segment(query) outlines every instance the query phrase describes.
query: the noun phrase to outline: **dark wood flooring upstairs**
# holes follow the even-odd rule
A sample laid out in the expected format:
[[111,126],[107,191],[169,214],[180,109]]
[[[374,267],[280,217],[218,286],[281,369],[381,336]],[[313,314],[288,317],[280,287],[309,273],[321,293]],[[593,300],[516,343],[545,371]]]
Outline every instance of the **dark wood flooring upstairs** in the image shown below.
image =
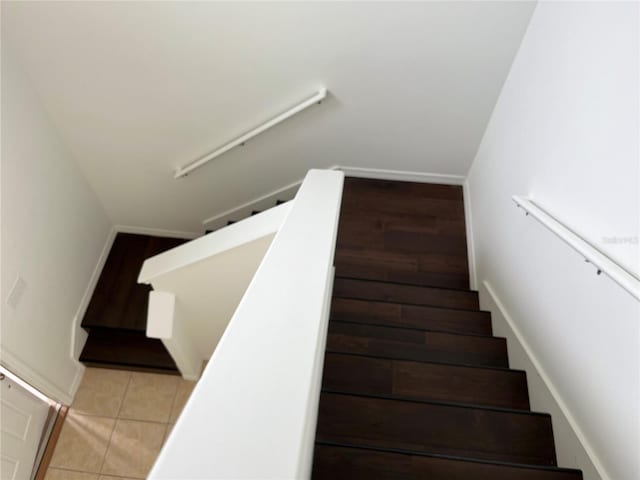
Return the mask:
[[347,178],[343,196],[340,227],[335,262],[337,276],[401,282],[447,288],[469,289],[468,263],[463,199],[461,187],[403,182],[394,182]]
[[530,411],[525,372],[509,369],[506,340],[492,336],[490,312],[480,311],[477,292],[469,290],[469,280],[462,187],[346,178],[335,257],[336,272],[319,409],[312,478],[324,479],[539,480],[581,480],[581,471],[557,467],[551,416]]
[[118,233],[116,237],[82,322],[82,326],[90,333],[80,358],[83,363],[94,366],[178,373],[175,364],[160,340],[145,337],[146,328],[148,297],[151,286],[138,284],[137,279],[142,265],[146,259],[182,244],[186,240],[135,234]]

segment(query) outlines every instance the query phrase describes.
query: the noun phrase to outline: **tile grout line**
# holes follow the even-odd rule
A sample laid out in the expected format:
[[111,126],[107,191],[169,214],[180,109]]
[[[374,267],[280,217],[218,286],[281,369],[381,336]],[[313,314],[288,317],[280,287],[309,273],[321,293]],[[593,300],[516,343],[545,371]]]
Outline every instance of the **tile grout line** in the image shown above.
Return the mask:
[[[180,380],[182,380],[182,376],[176,383],[176,388],[172,399],[171,406],[169,410],[169,414],[167,420],[167,424],[171,424],[171,418],[175,404],[177,398],[179,386],[180,384]],[[166,436],[166,431],[165,433],[165,438]]]
[[170,424],[175,422],[166,421],[150,420],[141,420],[133,418],[121,417],[115,417],[102,415],[92,414],[88,414],[76,412],[74,414],[86,417],[103,418],[133,422],[147,423],[156,424]]
[[[138,480],[138,477],[133,477],[129,476],[125,477],[120,475],[110,474],[105,474],[93,472],[88,472],[86,471],[63,467],[50,467],[51,470],[57,470],[84,474],[97,476],[98,478],[103,477],[119,478],[124,479],[134,479]],[[141,476],[139,480],[144,480]]]
[[47,476],[50,470],[57,470],[71,472],[84,474],[89,475],[95,475],[99,477],[100,473],[93,472],[89,472],[84,470],[78,470],[66,467],[49,467],[47,470]]
[[126,396],[130,386],[133,375],[133,372],[130,372],[126,387],[119,406],[109,438],[106,447],[103,457],[101,465],[99,471],[99,475],[102,475],[103,471],[106,461],[106,457],[111,445],[116,426],[118,422],[120,413],[122,409]]

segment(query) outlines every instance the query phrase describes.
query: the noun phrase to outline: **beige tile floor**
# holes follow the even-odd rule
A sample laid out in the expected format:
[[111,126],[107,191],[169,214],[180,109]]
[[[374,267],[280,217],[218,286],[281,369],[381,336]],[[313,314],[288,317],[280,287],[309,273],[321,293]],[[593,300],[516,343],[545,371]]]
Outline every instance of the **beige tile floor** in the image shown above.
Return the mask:
[[177,376],[92,368],[87,368],[84,377],[68,414],[44,480],[121,480],[144,479],[152,466],[169,431],[177,419],[195,384],[184,380]]

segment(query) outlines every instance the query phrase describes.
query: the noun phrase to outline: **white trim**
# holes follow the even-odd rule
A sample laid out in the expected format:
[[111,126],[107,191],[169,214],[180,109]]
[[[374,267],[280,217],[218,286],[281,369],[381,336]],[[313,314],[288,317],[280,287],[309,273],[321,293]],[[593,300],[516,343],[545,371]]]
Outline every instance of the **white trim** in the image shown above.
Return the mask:
[[116,233],[125,233],[156,236],[159,237],[163,237],[185,239],[193,239],[202,236],[203,232],[198,232],[180,231],[138,226],[120,225],[115,225],[115,229]]
[[471,194],[469,181],[467,178],[463,184],[463,194],[465,218],[465,224],[467,245],[468,265],[470,285],[470,289],[477,290],[478,288],[476,269],[476,263],[475,246],[473,234],[473,225],[471,201]]
[[[84,375],[86,369],[85,365],[80,362],[79,360],[73,359],[77,366],[78,367],[73,381],[69,389],[72,399],[74,398],[79,388]],[[88,333],[87,336],[88,338]]]
[[183,177],[217,157],[238,146],[243,145],[252,138],[271,128],[313,105],[318,104],[327,97],[327,89],[321,86],[315,94],[285,111],[281,113],[242,135],[226,143],[210,153],[199,159],[177,168],[174,174],[175,179]]
[[108,233],[102,250],[88,283],[73,320],[71,336],[71,358],[77,361],[86,342],[88,335],[86,331],[81,328],[81,324],[98,281],[111,249],[116,236],[116,230],[112,227]]
[[173,293],[153,290],[149,294],[146,333],[147,337],[160,339],[173,359],[183,378],[188,379],[197,378],[201,368],[201,360],[199,352],[194,346],[190,332],[187,326],[189,322],[185,321],[185,317]]
[[261,239],[274,235],[282,225],[292,208],[292,201],[286,203],[249,217],[226,228],[203,236],[195,240],[159,254],[145,260],[138,276],[138,283],[152,284],[155,288],[159,288],[155,282],[160,277],[166,274],[198,263],[208,258]]
[[582,447],[600,476],[604,480],[612,480],[606,470],[570,410],[547,373],[542,366],[533,350],[499,298],[488,281],[484,280],[483,285],[505,320],[528,357],[536,372],[542,380],[565,418]]
[[0,367],[0,372],[5,375],[13,382],[17,383],[21,387],[40,400],[50,405],[54,406],[58,403],[48,397],[39,390],[35,388],[31,385],[19,377],[9,370],[1,366]]
[[405,171],[385,169],[368,168],[345,166],[338,166],[337,169],[343,171],[346,176],[386,180],[405,181],[424,183],[429,183],[453,185],[463,185],[466,176],[460,175],[440,174],[434,173]]
[[628,270],[591,244],[576,232],[572,231],[569,227],[538,204],[529,199],[514,195],[512,198],[516,205],[534,218],[550,231],[575,250],[589,263],[596,268],[597,274],[604,273],[636,299],[640,301],[640,279],[635,273]]
[[[4,346],[0,346],[0,354],[1,364],[19,378],[33,387],[49,398],[65,405],[71,405],[73,398],[73,394],[62,389],[35,371],[21,360],[18,356],[11,352]],[[81,374],[84,368],[80,363],[76,362],[78,369],[76,375]]]

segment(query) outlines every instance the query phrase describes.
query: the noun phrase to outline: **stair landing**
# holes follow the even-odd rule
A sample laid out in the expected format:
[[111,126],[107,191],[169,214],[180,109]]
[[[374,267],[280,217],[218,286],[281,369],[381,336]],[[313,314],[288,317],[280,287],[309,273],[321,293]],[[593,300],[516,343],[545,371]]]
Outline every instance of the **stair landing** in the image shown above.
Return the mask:
[[82,327],[88,331],[89,337],[80,357],[80,361],[90,366],[169,373],[178,373],[175,363],[160,340],[146,337],[146,329],[148,298],[151,286],[136,283],[143,262],[148,258],[185,243],[188,240],[123,233],[118,233],[115,239],[82,322]]

